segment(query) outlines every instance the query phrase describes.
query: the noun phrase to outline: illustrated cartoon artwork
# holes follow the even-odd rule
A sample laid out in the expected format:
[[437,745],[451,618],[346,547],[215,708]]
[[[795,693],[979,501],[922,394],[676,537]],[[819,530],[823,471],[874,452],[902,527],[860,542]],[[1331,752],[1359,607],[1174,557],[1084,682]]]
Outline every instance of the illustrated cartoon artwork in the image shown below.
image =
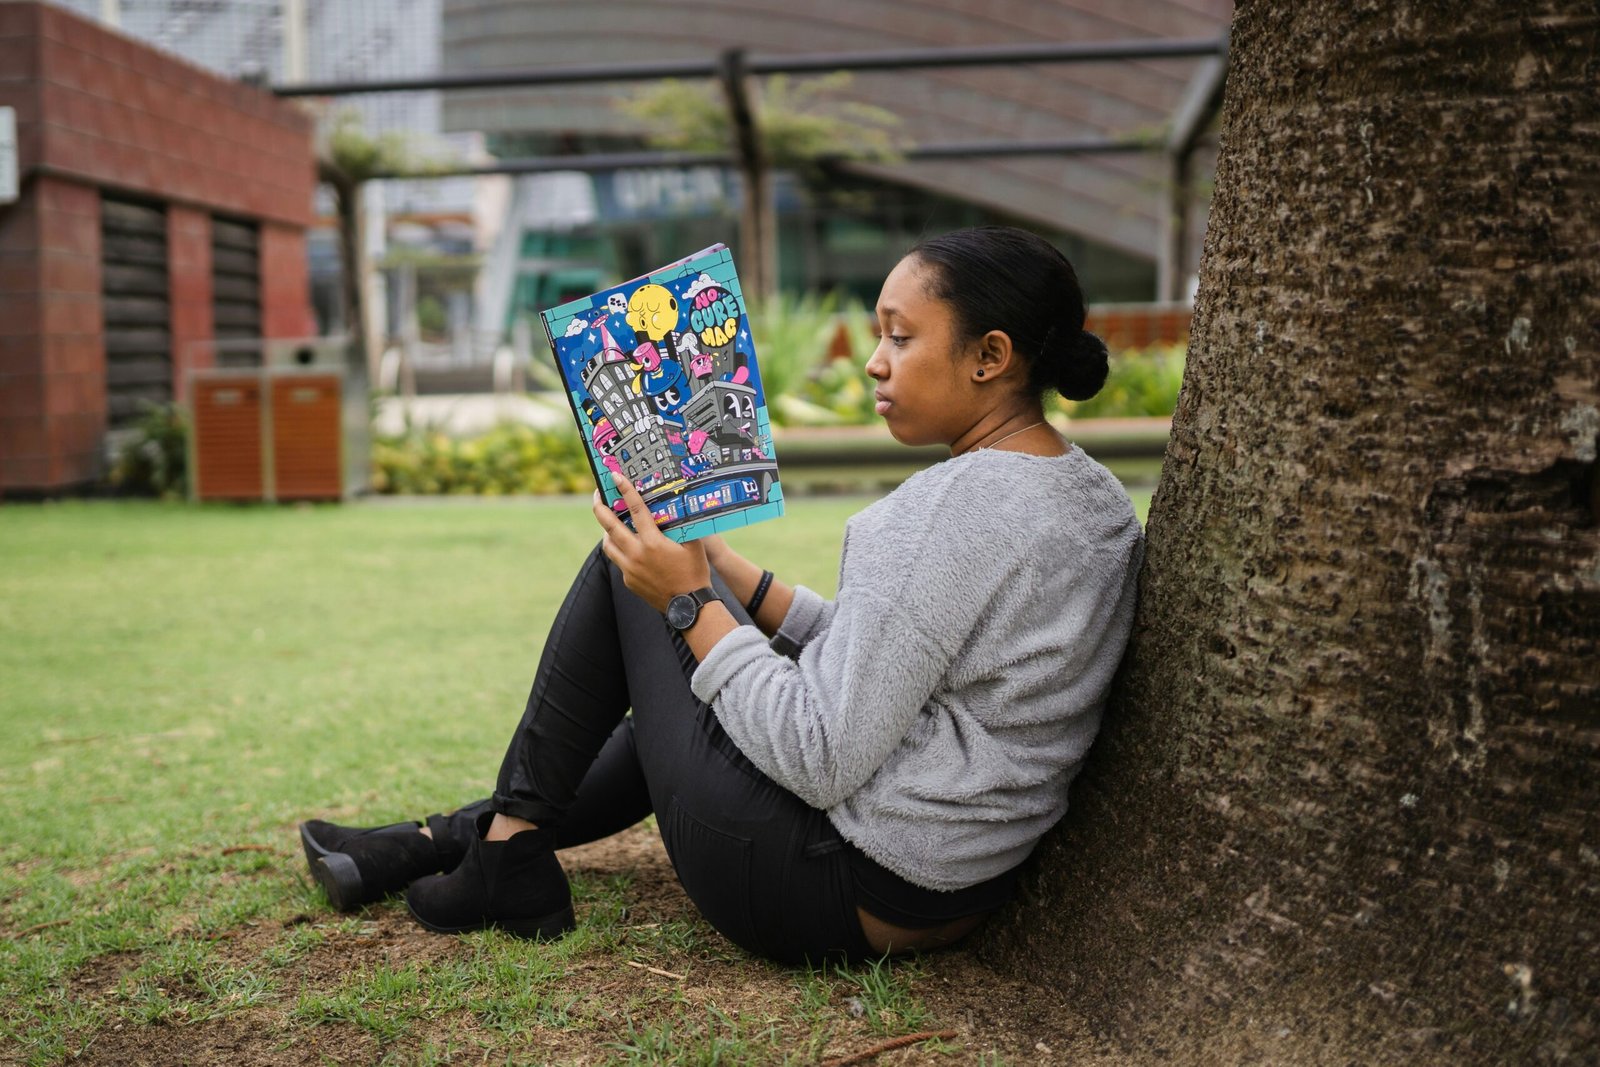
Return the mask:
[[715,246],[672,267],[542,314],[602,491],[615,510],[626,512],[606,475],[625,474],[639,490],[662,530],[680,540],[783,513],[765,406],[737,279],[726,248]]
[[664,287],[654,284],[646,284],[639,287],[628,299],[627,323],[637,333],[642,333],[652,341],[661,342],[678,326],[679,306],[677,299]]
[[664,360],[654,343],[647,342],[634,349],[633,364],[640,372],[633,384],[635,392],[650,397],[663,418],[681,425],[681,407],[689,392],[689,384],[682,365],[678,360]]

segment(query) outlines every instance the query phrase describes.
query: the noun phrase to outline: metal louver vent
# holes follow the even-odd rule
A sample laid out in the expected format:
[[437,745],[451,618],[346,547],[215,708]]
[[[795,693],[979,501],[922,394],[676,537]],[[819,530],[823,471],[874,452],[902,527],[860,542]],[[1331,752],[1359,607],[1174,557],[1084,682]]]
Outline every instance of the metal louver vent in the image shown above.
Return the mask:
[[261,351],[257,344],[232,345],[228,342],[258,342],[261,336],[259,238],[258,228],[253,224],[212,217],[213,304],[214,328],[217,341],[217,365],[224,367],[256,367],[261,365]]
[[112,429],[128,426],[149,406],[172,400],[172,377],[166,217],[162,207],[107,198],[101,204],[104,321],[108,422]]

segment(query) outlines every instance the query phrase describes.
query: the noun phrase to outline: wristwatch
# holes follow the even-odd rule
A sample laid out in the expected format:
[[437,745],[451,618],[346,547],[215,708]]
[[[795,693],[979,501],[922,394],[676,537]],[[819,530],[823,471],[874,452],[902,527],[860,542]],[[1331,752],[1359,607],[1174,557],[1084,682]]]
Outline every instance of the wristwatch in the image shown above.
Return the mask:
[[668,603],[665,615],[667,621],[675,630],[682,632],[692,627],[697,620],[702,606],[720,599],[712,587],[702,587],[691,592],[674,596]]

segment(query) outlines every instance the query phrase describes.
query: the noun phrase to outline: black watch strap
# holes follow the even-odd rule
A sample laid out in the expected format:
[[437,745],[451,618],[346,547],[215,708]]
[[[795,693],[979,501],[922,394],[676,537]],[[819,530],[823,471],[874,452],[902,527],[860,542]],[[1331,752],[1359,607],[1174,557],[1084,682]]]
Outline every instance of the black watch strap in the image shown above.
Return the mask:
[[666,614],[667,622],[681,633],[694,625],[703,606],[720,599],[715,590],[707,586],[674,597],[669,601]]

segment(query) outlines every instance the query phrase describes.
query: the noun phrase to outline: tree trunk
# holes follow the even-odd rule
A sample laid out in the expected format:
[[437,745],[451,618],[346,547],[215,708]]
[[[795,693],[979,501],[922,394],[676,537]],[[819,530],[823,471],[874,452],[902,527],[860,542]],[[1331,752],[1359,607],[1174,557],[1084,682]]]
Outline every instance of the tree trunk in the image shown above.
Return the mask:
[[1600,1036],[1600,493],[1595,457],[1600,424],[1600,19],[1591,0],[1241,3],[1235,18],[1219,165],[1185,385],[1151,516],[1138,622],[1101,739],[1022,895],[983,948],[990,960],[1062,989],[1100,1032],[1147,1058],[1216,1062],[1534,1062],[1593,1058]]
[[326,161],[319,161],[319,178],[329,184],[334,194],[340,256],[342,305],[348,339],[347,362],[352,374],[359,365],[360,381],[368,382],[370,357],[366,323],[366,302],[364,296],[364,283],[366,272],[361,183],[353,179],[337,166]]
[[722,55],[720,76],[741,174],[740,258],[742,271],[741,283],[746,293],[762,301],[777,292],[776,216],[771,175],[760,132],[744,55],[742,49],[728,49]]

